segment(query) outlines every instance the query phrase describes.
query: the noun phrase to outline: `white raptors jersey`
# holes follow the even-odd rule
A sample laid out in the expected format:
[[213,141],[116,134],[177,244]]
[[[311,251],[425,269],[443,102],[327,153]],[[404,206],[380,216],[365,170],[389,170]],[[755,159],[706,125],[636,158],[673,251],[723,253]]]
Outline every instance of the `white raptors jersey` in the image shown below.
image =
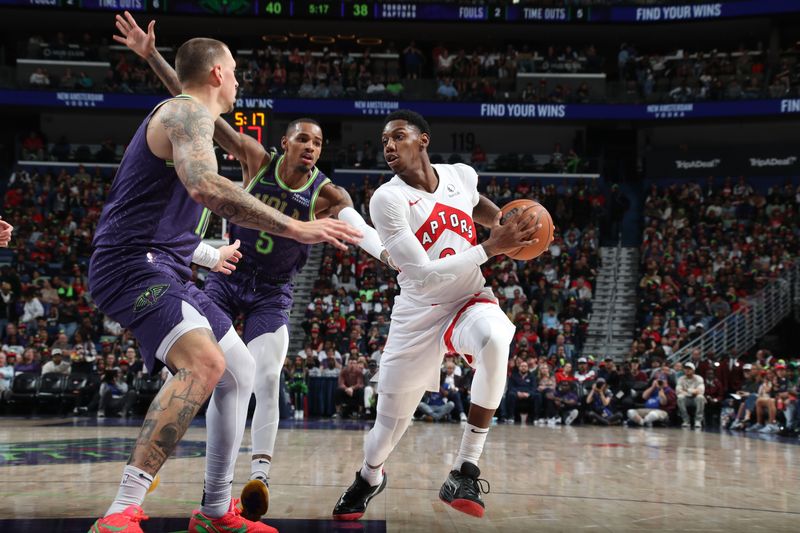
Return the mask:
[[[386,248],[400,269],[398,279],[402,295],[418,303],[435,304],[454,302],[481,291],[486,284],[479,266],[487,259],[482,248],[470,251],[477,243],[477,232],[472,217],[473,207],[478,204],[477,173],[465,164],[433,164],[439,178],[438,188],[432,193],[412,187],[396,176],[377,189],[370,202],[370,210],[373,222]],[[471,257],[463,257],[447,259],[445,258],[468,252]]]

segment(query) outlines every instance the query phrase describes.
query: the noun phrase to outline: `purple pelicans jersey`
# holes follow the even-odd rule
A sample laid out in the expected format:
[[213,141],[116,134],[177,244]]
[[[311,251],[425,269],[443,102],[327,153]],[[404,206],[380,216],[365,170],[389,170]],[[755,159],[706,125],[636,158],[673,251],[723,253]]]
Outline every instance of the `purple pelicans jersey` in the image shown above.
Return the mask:
[[[89,288],[96,305],[124,327],[132,329],[138,341],[146,367],[152,371],[158,366],[155,360],[163,362],[172,344],[186,332],[199,327],[207,327],[219,340],[230,328],[231,322],[191,281],[191,259],[203,232],[204,208],[192,199],[179,178],[171,161],[162,160],[152,153],[147,143],[147,128],[153,115],[166,101],[160,104],[147,116],[134,135],[125,152],[103,209],[93,241],[94,249],[89,266]],[[181,94],[175,100],[192,98]]]
[[[292,305],[293,278],[305,264],[310,252],[310,245],[260,231],[233,225],[230,230],[230,241],[241,240],[240,250],[244,256],[231,276],[215,273],[210,273],[206,287],[206,293],[229,317],[234,318],[241,312],[246,318],[243,339],[246,343],[263,334],[274,332],[283,325],[288,325],[288,315]],[[278,171],[285,156],[277,156],[273,148],[270,162],[261,168],[248,185],[247,191],[265,204],[295,219],[306,221],[315,219],[315,205],[321,189],[331,181],[314,166],[305,183],[295,189],[288,187]]]

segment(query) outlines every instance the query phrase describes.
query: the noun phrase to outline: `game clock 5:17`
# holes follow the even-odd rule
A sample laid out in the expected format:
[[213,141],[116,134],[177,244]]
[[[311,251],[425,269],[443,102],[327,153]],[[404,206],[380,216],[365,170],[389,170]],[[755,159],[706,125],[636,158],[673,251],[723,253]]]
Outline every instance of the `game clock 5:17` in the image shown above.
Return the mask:
[[231,122],[235,129],[242,133],[249,135],[257,139],[263,145],[263,137],[266,121],[266,112],[249,111],[247,112],[238,111],[233,114]]
[[341,18],[342,1],[302,1],[296,0],[294,3],[293,16],[305,16],[317,18]]

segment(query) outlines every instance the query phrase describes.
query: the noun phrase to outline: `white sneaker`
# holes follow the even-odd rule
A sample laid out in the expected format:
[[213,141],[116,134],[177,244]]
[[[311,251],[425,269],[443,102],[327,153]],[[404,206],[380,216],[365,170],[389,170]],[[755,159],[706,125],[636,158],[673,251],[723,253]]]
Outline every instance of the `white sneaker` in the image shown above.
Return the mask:
[[579,415],[579,411],[577,409],[573,409],[565,420],[564,425],[569,426],[573,423],[578,416]]
[[683,422],[681,426],[683,429],[687,429],[691,428],[691,426],[689,422]]
[[556,424],[556,419],[554,418],[548,418],[546,424],[550,427],[554,427]]
[[467,420],[467,416],[466,414],[462,412],[460,415],[460,421],[462,422],[466,422]]
[[703,428],[703,424],[701,421],[697,420],[696,420],[694,424],[694,429],[698,430],[702,430]]

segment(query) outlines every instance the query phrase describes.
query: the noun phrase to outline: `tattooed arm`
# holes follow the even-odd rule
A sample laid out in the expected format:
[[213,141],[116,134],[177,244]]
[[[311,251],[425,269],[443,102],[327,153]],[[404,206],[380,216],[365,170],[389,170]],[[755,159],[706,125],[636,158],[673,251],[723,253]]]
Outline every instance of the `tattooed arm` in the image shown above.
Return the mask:
[[291,235],[292,219],[274,209],[263,204],[226,178],[219,175],[212,140],[214,125],[211,115],[205,107],[193,100],[174,100],[166,103],[156,114],[154,118],[165,133],[171,144],[176,172],[193,199],[207,207],[213,212],[238,225],[267,231],[277,235]]
[[306,243],[328,242],[341,249],[347,249],[340,241],[357,242],[361,237],[361,233],[342,221],[327,219],[309,222],[299,222],[264,204],[226,178],[218,174],[217,164],[213,149],[212,135],[214,130],[213,120],[208,110],[195,99],[170,100],[158,110],[151,120],[151,128],[158,128],[162,131],[154,131],[152,136],[165,135],[171,145],[172,156],[177,174],[193,199],[229,221],[240,226],[257,229]]
[[[115,41],[126,46],[146,61],[168,90],[175,97],[183,91],[175,71],[156,48],[154,31],[155,21],[148,23],[147,34],[140,28],[131,14],[126,11],[123,15],[116,15],[116,27],[122,35],[113,35]],[[223,118],[219,117],[214,123],[214,140],[229,153],[242,163],[245,171],[245,181],[257,173],[267,152],[257,140],[234,130]]]

